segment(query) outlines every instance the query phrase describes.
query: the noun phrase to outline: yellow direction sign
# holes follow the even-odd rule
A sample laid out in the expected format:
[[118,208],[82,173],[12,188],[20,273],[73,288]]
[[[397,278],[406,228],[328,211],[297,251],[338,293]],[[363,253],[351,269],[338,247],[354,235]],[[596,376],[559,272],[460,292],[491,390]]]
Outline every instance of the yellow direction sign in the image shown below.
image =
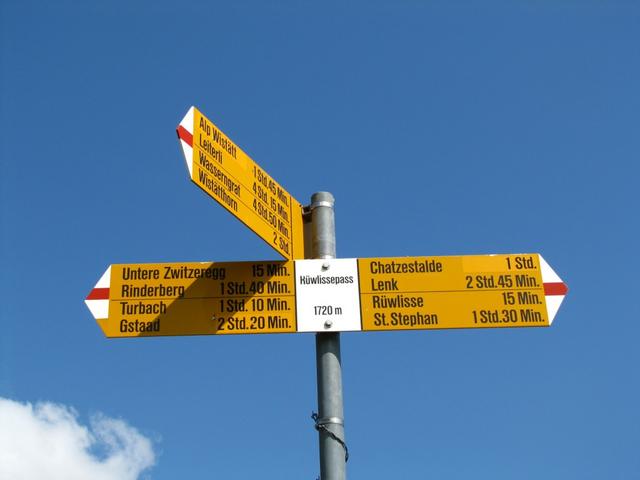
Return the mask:
[[393,330],[550,326],[567,290],[566,286],[539,254],[522,254],[518,255],[496,255],[364,259],[358,259],[361,310],[362,314],[362,330]]
[[468,256],[306,260],[274,262],[177,263],[118,265],[110,266],[85,301],[107,337],[124,337],[168,335],[235,334],[471,328],[537,327],[551,325],[568,288],[539,254]]
[[304,251],[302,205],[286,191],[213,123],[196,108],[192,106],[179,125],[177,131],[190,175],[192,181],[240,220],[288,260],[304,258]]
[[180,335],[280,333],[296,331],[293,262],[179,263],[112,265],[108,268],[85,301],[106,337],[126,337]]

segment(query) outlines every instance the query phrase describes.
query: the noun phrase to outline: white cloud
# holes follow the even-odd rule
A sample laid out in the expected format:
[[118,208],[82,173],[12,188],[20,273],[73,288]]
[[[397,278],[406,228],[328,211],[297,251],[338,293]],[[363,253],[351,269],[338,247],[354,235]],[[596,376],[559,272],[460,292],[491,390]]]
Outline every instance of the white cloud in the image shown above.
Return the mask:
[[25,404],[0,397],[0,479],[15,480],[137,480],[141,473],[153,465],[155,460],[152,442],[124,421],[97,415],[92,418],[89,428],[78,423],[78,414],[71,408],[51,403]]

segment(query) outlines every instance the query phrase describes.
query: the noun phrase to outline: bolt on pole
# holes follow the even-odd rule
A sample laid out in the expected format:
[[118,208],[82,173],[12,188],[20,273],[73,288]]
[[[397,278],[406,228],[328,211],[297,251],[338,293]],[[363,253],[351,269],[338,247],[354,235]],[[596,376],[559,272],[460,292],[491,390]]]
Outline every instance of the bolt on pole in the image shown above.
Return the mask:
[[[340,341],[340,332],[316,333],[317,392],[318,396],[318,416],[315,423],[319,433],[320,480],[346,480],[346,446],[344,442],[344,425]],[[334,259],[336,255],[335,223],[334,214],[334,198],[329,192],[317,192],[312,195],[310,208],[312,221],[312,259]]]

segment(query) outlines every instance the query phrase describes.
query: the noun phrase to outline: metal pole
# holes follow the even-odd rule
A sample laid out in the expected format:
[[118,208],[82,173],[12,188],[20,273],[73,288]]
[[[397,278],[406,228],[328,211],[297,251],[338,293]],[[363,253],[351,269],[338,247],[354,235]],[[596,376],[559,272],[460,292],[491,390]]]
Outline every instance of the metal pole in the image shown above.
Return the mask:
[[[340,345],[340,334],[336,332],[316,333],[317,390],[318,396],[318,417],[315,422],[319,433],[320,480],[346,480],[346,448],[344,441],[343,402]],[[312,195],[310,208],[312,221],[312,257],[316,259],[332,259],[336,257],[335,223],[334,216],[334,198],[329,192],[318,192]]]

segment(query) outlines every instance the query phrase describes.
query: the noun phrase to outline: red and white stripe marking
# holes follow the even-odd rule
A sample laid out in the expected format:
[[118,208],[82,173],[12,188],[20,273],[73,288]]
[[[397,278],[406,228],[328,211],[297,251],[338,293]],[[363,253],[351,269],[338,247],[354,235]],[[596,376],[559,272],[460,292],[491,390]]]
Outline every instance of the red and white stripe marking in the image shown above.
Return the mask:
[[110,284],[111,266],[109,266],[85,300],[87,306],[96,320],[106,319],[108,318],[109,304],[109,294]]
[[550,326],[551,325],[556,314],[568,290],[567,286],[560,278],[544,259],[540,254],[539,257],[543,283],[549,321]]
[[190,177],[192,177],[193,142],[194,120],[194,107],[192,106],[177,127],[177,132],[185,158]]

